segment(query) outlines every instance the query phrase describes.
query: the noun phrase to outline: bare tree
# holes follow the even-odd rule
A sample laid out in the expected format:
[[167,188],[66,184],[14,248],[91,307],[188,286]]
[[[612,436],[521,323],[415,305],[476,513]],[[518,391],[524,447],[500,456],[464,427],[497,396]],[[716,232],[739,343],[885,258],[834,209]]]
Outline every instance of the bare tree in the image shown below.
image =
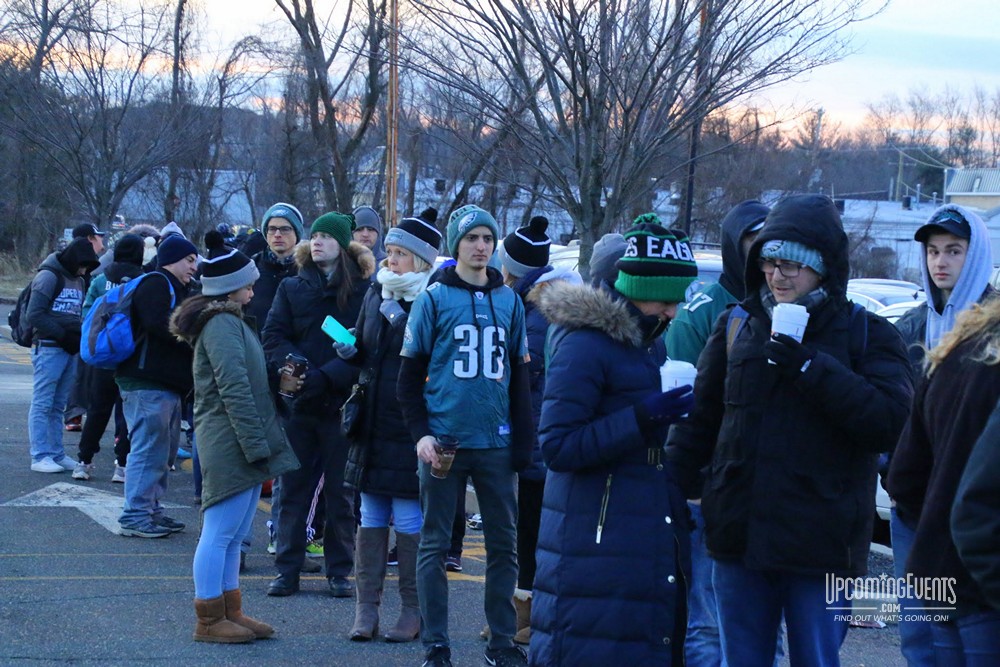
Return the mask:
[[[386,0],[348,0],[334,5],[334,9],[343,7],[343,19],[338,25],[332,26],[333,10],[328,17],[317,16],[313,0],[274,0],[298,36],[308,80],[310,125],[316,141],[328,153],[329,165],[319,171],[327,207],[347,211],[354,208],[354,171],[366,133],[370,128],[385,86],[382,73],[385,58],[383,48],[387,33],[386,16],[387,7]],[[353,18],[356,11],[362,15],[356,23]],[[356,44],[351,41],[356,35],[361,37]]]
[[[644,0],[565,0],[539,3],[527,0],[414,0],[426,24],[442,37],[421,50],[422,40],[411,41],[410,48],[419,50],[423,75],[468,94],[489,114],[495,130],[511,122],[518,139],[534,159],[549,196],[573,217],[582,241],[581,265],[586,269],[593,241],[610,228],[636,201],[648,197],[650,178],[662,170],[664,161],[692,126],[713,111],[762,88],[833,60],[844,52],[837,31],[863,17],[863,1],[829,3],[818,0],[785,0],[764,4],[750,0],[701,0],[655,3]],[[514,94],[496,95],[498,85]]]

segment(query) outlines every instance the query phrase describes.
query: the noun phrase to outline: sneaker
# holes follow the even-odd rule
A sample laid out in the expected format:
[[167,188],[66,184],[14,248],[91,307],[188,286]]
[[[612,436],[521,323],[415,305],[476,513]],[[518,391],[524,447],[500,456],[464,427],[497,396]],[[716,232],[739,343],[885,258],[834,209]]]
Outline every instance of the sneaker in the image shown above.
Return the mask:
[[73,479],[86,481],[90,479],[92,473],[95,469],[95,464],[88,464],[81,461],[76,464],[72,473],[72,477]]
[[311,540],[306,544],[306,555],[310,558],[324,558],[324,548],[322,542]]
[[78,432],[82,431],[82,416],[77,416],[72,418],[65,422],[65,430],[71,432]]
[[186,524],[175,520],[165,515],[160,515],[154,518],[154,524],[167,529],[172,533],[177,533],[181,532],[185,529]]
[[519,667],[528,665],[527,656],[522,648],[515,646],[497,649],[487,649],[485,652],[485,664],[490,666],[503,667]]
[[78,462],[74,460],[67,456],[63,456],[65,457],[55,462],[61,466],[64,470],[71,471],[75,470]]
[[450,554],[445,556],[445,563],[446,571],[453,572],[462,572],[463,568],[462,565],[461,556],[451,555]]
[[50,457],[44,457],[42,460],[32,463],[30,467],[31,471],[45,473],[61,473],[66,470],[63,466],[56,462]]
[[145,526],[136,526],[132,527],[120,526],[120,534],[124,536],[130,536],[154,539],[166,537],[170,535],[172,531],[166,527],[154,524],[151,522]]
[[398,566],[398,556],[397,547],[393,545],[393,548],[388,551],[387,558],[387,566]]
[[190,451],[186,449],[179,447],[177,452],[176,459],[191,459],[192,455]]
[[125,467],[119,466],[116,462],[114,469],[113,475],[111,479],[111,483],[125,483]]
[[422,664],[422,667],[452,667],[450,647],[441,645],[435,645],[428,650],[425,656],[425,660]]
[[467,525],[470,529],[477,530],[482,530],[483,524],[482,519],[480,514],[476,513],[468,516],[467,521]]

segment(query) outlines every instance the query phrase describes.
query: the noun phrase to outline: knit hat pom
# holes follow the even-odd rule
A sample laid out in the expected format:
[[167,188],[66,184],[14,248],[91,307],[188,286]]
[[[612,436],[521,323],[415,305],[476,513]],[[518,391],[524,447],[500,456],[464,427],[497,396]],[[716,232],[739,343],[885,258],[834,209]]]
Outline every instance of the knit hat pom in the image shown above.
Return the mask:
[[205,234],[204,241],[207,250],[209,258],[213,258],[223,254],[229,250],[225,243],[225,238],[222,233],[216,230],[211,230]]
[[686,234],[681,230],[664,228],[655,213],[646,213],[638,217],[631,228],[624,235],[626,246],[625,253],[616,264],[619,271],[615,287],[622,295],[637,301],[652,301],[670,303],[684,302],[686,289],[697,278],[697,266]]
[[419,213],[417,217],[432,225],[436,224],[438,217],[438,210],[433,207],[428,207]]

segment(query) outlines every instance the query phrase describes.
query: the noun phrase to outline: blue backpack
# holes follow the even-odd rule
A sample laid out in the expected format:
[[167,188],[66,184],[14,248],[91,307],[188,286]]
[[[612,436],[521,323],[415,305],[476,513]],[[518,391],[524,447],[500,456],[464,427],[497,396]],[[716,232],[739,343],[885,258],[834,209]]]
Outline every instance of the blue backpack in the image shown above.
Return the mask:
[[[142,281],[156,273],[147,273],[109,290],[94,303],[83,322],[80,355],[84,362],[98,368],[113,370],[135,352],[137,340],[131,320],[133,295]],[[170,293],[170,308],[174,307],[176,299],[173,287],[168,278],[167,283]]]

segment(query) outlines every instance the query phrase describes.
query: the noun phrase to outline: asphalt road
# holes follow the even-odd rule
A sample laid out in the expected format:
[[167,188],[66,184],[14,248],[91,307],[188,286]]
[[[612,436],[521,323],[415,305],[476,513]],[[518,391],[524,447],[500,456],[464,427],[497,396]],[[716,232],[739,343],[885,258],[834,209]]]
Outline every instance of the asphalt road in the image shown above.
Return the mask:
[[[190,640],[194,624],[191,560],[197,541],[199,513],[193,502],[192,475],[182,469],[172,475],[167,500],[177,506],[170,514],[189,525],[185,532],[158,541],[122,537],[109,531],[121,505],[122,487],[109,482],[113,466],[110,431],[95,461],[99,469],[90,483],[72,480],[69,474],[46,475],[29,471],[27,415],[31,392],[31,368],[27,350],[0,339],[0,467],[4,472],[0,488],[0,665],[33,665],[71,663],[81,665],[177,664],[182,665],[258,665],[417,666],[423,661],[420,644],[352,643],[345,638],[353,620],[354,601],[329,598],[322,574],[304,577],[302,593],[288,598],[268,598],[263,591],[273,574],[272,558],[264,551],[266,513],[259,511],[254,529],[255,545],[242,581],[245,610],[277,627],[276,638],[247,645],[211,645]],[[485,621],[482,606],[484,563],[482,532],[468,531],[464,561],[465,573],[450,575],[451,633],[455,666],[483,665],[480,631]],[[851,629],[841,653],[843,665],[874,667],[901,665],[897,630],[891,626],[881,630]],[[399,608],[394,577],[387,584],[383,618],[392,623]],[[65,434],[66,451],[75,458],[79,434]],[[7,308],[0,307],[4,322]]]

